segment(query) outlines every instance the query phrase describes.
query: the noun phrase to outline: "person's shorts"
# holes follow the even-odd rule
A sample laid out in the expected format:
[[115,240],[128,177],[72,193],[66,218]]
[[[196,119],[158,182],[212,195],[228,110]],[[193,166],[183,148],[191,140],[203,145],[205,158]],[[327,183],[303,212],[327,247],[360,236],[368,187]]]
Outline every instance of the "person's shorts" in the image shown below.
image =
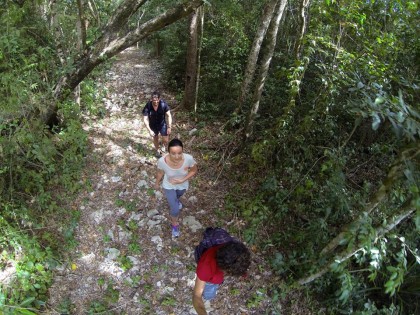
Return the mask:
[[215,298],[219,287],[219,284],[215,284],[208,282],[206,282],[205,285],[202,295],[203,299],[206,300],[211,300]]
[[156,137],[159,133],[163,136],[168,136],[167,131],[167,125],[165,124],[158,126],[151,126],[151,128],[155,134]]

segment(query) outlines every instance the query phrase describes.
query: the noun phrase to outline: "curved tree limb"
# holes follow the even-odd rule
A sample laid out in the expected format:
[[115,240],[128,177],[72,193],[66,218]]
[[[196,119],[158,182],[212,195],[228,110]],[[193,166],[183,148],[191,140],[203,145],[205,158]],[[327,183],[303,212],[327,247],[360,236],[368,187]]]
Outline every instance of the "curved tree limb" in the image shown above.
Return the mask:
[[[385,179],[380,187],[367,205],[364,212],[365,213],[369,214],[387,197],[390,190],[395,181],[402,177],[403,173],[402,168],[407,160],[413,160],[417,158],[420,154],[420,143],[414,144],[414,146],[407,148],[401,152],[399,156],[393,164]],[[352,229],[360,225],[360,217],[355,220],[349,224],[332,240],[324,247],[320,254],[325,255],[335,249],[341,243],[345,240],[347,233]]]
[[[337,262],[341,263],[345,261],[350,258],[359,251],[363,249],[362,241],[359,241],[356,246],[342,251],[317,271],[309,276],[297,280],[295,284],[302,285],[309,283],[319,278],[325,274],[329,271],[332,264]],[[393,229],[399,224],[406,219],[412,215],[416,210],[412,203],[412,198],[403,205],[398,213],[393,218],[389,224],[384,227],[379,227],[375,228],[376,233],[372,241],[375,242],[381,237]]]
[[125,0],[118,8],[108,24],[105,26],[101,36],[89,46],[86,50],[76,61],[71,71],[60,78],[54,89],[54,96],[57,102],[49,106],[41,119],[46,123],[50,122],[55,115],[57,110],[57,103],[64,100],[78,84],[100,64],[153,33],[192,13],[192,11],[203,4],[205,0],[193,0],[187,1],[178,5],[140,25],[135,29],[119,37],[119,33],[130,17],[146,0]]

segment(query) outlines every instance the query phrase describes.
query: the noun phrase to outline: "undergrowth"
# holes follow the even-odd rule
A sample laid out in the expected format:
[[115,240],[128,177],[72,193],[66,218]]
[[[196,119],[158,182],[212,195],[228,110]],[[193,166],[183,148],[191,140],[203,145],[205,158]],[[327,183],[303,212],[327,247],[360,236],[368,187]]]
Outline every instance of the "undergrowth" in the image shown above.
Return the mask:
[[35,314],[44,309],[54,268],[62,264],[60,257],[64,252],[72,249],[76,244],[74,234],[80,215],[78,210],[71,207],[71,199],[85,184],[81,178],[86,150],[86,135],[81,126],[79,110],[76,104],[67,101],[60,108],[59,113],[63,120],[62,125],[51,130],[36,119],[4,122],[0,124],[0,153],[1,159],[0,206],[2,210],[0,217],[0,313],[5,314]]

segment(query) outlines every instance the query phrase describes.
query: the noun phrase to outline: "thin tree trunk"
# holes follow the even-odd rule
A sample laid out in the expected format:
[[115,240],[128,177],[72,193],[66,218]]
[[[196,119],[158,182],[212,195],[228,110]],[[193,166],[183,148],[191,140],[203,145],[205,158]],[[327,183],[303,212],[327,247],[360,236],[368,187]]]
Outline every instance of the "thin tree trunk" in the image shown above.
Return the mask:
[[196,90],[194,102],[194,113],[198,112],[197,111],[198,101],[198,95],[200,79],[201,60],[202,42],[204,34],[204,6],[202,6],[198,8],[199,20],[199,40],[197,56],[197,71]]
[[199,13],[197,8],[191,15],[189,19],[189,38],[187,46],[186,59],[186,68],[185,83],[184,96],[182,104],[183,107],[190,111],[194,108],[194,102],[196,98],[196,86],[198,71],[198,43]]
[[[142,18],[145,12],[146,11],[142,11],[140,12],[139,10],[138,15],[137,24],[137,28],[139,28],[141,21]],[[139,48],[139,42],[137,42],[136,45],[137,48]]]
[[294,48],[296,59],[300,59],[301,51],[302,44],[305,32],[306,32],[307,24],[307,14],[310,3],[310,0],[301,0],[299,11],[299,32],[298,37],[295,44],[295,50]]
[[245,128],[244,141],[250,138],[253,132],[253,128],[257,114],[259,110],[259,105],[262,93],[267,75],[275,48],[277,40],[277,35],[281,19],[283,15],[287,0],[280,0],[276,9],[275,15],[270,24],[267,34],[267,43],[266,48],[262,57],[261,62],[259,73],[257,79],[252,101],[252,106],[250,110]]
[[77,47],[80,52],[83,52],[86,46],[86,37],[87,39],[86,30],[86,20],[84,12],[83,4],[83,0],[77,0],[78,12],[77,31],[78,29],[78,43]]
[[94,0],[88,0],[88,5],[93,17],[96,19],[96,22],[99,27],[101,23],[100,18],[96,4]]
[[58,19],[55,8],[56,6],[56,0],[51,0],[49,3],[48,8],[50,12],[49,15],[49,23],[51,30],[52,35],[53,33],[53,39],[56,47],[57,55],[60,61],[60,64],[63,65],[65,64],[66,56],[65,52],[63,50],[63,46],[61,42],[60,38],[62,38],[62,33],[63,33],[59,22]]
[[261,16],[260,22],[248,58],[243,80],[242,82],[240,94],[238,98],[235,113],[240,113],[242,109],[243,104],[246,102],[249,91],[249,87],[252,80],[254,76],[260,50],[268,28],[273,17],[274,11],[279,0],[270,0],[265,6],[263,12]]
[[307,55],[302,58],[302,53],[304,50],[302,45],[304,36],[306,29],[307,20],[306,15],[307,8],[310,4],[310,0],[301,0],[299,12],[299,38],[295,42],[293,48],[296,60],[293,72],[289,74],[291,78],[289,84],[290,85],[289,92],[289,98],[288,105],[284,109],[283,114],[277,120],[277,124],[281,129],[283,125],[284,126],[289,126],[293,125],[294,112],[296,105],[296,99],[300,92],[301,83],[304,76],[310,60],[311,51],[307,51]]
[[[82,54],[85,49],[86,45],[86,21],[84,13],[83,2],[83,0],[77,0],[78,12],[77,30],[78,36],[77,50]],[[81,88],[79,83],[75,89],[75,101],[80,107],[81,103],[80,95],[81,93]]]

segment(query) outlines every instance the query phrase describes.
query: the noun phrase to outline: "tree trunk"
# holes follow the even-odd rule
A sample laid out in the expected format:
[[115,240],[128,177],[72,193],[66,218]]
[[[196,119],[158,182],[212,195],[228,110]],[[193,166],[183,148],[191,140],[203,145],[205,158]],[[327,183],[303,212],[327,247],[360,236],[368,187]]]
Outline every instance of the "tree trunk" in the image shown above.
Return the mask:
[[101,22],[100,20],[100,16],[95,2],[91,0],[88,0],[88,5],[92,15],[95,19],[98,26],[100,26]]
[[267,75],[275,48],[277,39],[277,35],[281,19],[283,15],[287,0],[280,0],[277,6],[276,10],[275,15],[270,24],[267,34],[267,44],[262,57],[259,73],[257,78],[252,100],[252,106],[249,113],[245,128],[244,138],[244,142],[251,137],[253,132],[253,128],[257,114],[259,109],[259,105],[262,93]]
[[197,57],[197,71],[196,90],[194,102],[194,113],[198,112],[197,111],[198,99],[198,95],[200,79],[201,59],[202,42],[204,31],[204,6],[202,6],[198,8],[199,20],[199,41]]
[[257,64],[259,53],[268,28],[273,17],[274,11],[277,4],[279,0],[270,0],[265,6],[263,12],[261,16],[260,23],[256,33],[247,62],[246,68],[243,79],[240,94],[238,98],[235,113],[240,113],[242,109],[243,104],[246,102],[249,91],[249,87],[254,75]]
[[301,86],[302,79],[304,76],[310,60],[311,50],[307,51],[305,56],[302,57],[303,47],[302,45],[307,23],[306,18],[306,14],[307,8],[310,4],[310,0],[301,0],[299,12],[300,12],[299,19],[299,38],[294,42],[293,49],[296,59],[295,64],[291,70],[291,73],[288,75],[290,79],[289,84],[289,98],[288,105],[284,108],[283,113],[277,120],[276,124],[279,128],[283,128],[283,126],[289,126],[293,125],[294,113],[296,105],[296,99],[299,94]]
[[187,50],[186,55],[186,66],[185,83],[184,96],[182,104],[183,107],[190,111],[194,108],[194,102],[197,94],[196,85],[198,73],[198,43],[199,18],[199,14],[198,9],[191,14],[189,21],[189,34]]
[[63,46],[61,42],[60,38],[62,38],[62,34],[63,32],[59,23],[56,11],[56,2],[57,1],[54,0],[50,1],[47,8],[49,11],[49,23],[53,39],[56,47],[57,55],[60,61],[60,64],[64,66],[66,58],[66,54],[63,49]]
[[76,61],[73,67],[69,66],[72,70],[68,73],[60,78],[54,89],[54,96],[57,102],[51,105],[47,108],[45,114],[40,118],[46,123],[52,121],[55,117],[57,109],[57,103],[63,101],[71,92],[95,67],[153,33],[192,13],[195,9],[203,4],[204,0],[191,0],[178,5],[154,18],[142,24],[135,29],[121,36],[119,34],[126,24],[131,15],[148,0],[124,0],[120,5],[102,32],[102,35],[95,41],[86,50]]
[[[77,29],[78,37],[77,50],[78,50],[81,55],[86,47],[86,37],[87,39],[86,30],[86,22],[83,5],[83,1],[81,0],[77,0],[78,12],[78,19],[76,27]],[[80,107],[81,103],[80,95],[81,93],[81,88],[79,83],[75,89],[75,101]]]
[[86,37],[87,39],[86,30],[86,22],[83,5],[83,1],[81,0],[77,0],[78,12],[77,30],[78,32],[78,42],[77,47],[79,52],[83,52],[86,46]]
[[302,43],[304,35],[306,31],[307,23],[307,12],[310,4],[310,0],[301,0],[299,11],[299,32],[298,37],[295,43],[295,50],[294,48],[296,59],[300,59]]

